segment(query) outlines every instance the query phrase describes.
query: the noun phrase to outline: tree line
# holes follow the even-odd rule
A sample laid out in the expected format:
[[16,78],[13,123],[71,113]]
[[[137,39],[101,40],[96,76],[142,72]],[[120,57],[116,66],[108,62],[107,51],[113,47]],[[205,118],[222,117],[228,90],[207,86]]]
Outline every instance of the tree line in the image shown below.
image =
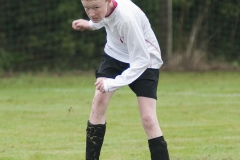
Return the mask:
[[[0,71],[17,71],[40,70],[66,70],[77,69],[86,70],[98,67],[106,40],[105,30],[85,32],[80,32],[74,31],[71,27],[72,21],[79,18],[83,18],[88,19],[81,4],[81,0],[64,0],[60,1],[56,0],[44,0],[40,1],[36,0],[26,0],[22,1],[6,0],[0,0]],[[171,29],[173,33],[172,40],[172,51],[171,56],[180,55],[186,59],[191,60],[191,57],[197,54],[201,55],[210,63],[212,60],[219,59],[231,64],[240,65],[240,23],[239,19],[240,11],[240,0],[205,0],[201,1],[193,0],[171,0],[172,10],[172,25]],[[164,17],[159,14],[164,14],[164,10],[161,6],[160,0],[143,1],[141,0],[133,0],[146,14],[149,19],[158,39],[160,38],[164,31],[160,29],[163,25],[159,17]],[[167,60],[171,63],[171,57]],[[163,57],[167,53],[162,53]]]

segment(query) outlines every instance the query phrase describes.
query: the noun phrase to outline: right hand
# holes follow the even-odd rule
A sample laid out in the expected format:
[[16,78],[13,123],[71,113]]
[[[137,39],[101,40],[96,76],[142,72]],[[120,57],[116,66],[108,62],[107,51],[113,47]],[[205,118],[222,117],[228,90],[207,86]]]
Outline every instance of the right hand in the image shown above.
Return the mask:
[[104,82],[105,79],[108,79],[104,77],[99,77],[101,78],[97,78],[96,82],[94,84],[96,87],[96,89],[103,93],[105,93]]
[[88,21],[83,19],[77,19],[79,20],[74,20],[72,23],[72,28],[75,30],[81,31],[90,30],[91,29]]

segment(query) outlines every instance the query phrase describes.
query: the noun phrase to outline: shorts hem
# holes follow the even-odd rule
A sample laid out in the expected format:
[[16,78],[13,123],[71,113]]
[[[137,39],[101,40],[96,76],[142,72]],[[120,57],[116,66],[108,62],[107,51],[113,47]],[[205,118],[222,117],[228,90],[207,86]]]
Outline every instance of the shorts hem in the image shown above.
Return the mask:
[[143,97],[152,98],[156,100],[157,100],[157,96],[149,95],[135,95],[138,97]]

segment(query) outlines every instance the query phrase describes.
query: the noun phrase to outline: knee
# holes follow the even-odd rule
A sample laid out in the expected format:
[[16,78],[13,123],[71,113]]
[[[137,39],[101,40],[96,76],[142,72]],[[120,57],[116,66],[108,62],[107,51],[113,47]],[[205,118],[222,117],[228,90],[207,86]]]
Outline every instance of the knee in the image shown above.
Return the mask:
[[142,117],[142,124],[145,129],[150,130],[154,128],[156,123],[156,118],[153,116],[149,114],[144,114]]
[[101,92],[100,94],[96,94],[93,99],[92,102],[92,106],[103,107],[108,105],[108,100]]

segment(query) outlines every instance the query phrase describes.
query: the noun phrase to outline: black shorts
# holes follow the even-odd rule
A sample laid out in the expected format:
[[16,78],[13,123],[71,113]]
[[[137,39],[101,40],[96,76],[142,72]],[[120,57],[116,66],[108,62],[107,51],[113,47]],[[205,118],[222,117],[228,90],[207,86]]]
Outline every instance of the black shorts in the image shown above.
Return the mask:
[[[157,91],[159,76],[159,69],[153,69],[149,68],[145,70],[142,75],[130,84],[129,85],[129,86],[134,93],[137,95],[135,96],[140,96],[152,98],[157,99]],[[101,77],[114,78],[119,75],[121,75],[123,71],[130,67],[129,63],[125,63],[117,60],[111,57],[106,54],[104,54],[99,68],[96,72],[96,78]]]

